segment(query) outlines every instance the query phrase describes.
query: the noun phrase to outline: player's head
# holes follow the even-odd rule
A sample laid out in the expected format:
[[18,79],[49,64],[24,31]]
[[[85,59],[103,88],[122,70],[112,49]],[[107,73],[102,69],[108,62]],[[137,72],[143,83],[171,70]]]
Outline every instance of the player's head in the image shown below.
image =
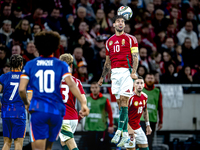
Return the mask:
[[134,81],[134,85],[135,91],[140,93],[144,87],[144,81],[143,77],[139,76],[137,77],[139,78]]
[[99,94],[100,90],[100,88],[97,82],[92,82],[91,85],[90,89],[92,94],[95,96],[97,96]]
[[10,58],[10,66],[12,70],[17,69],[21,70],[23,65],[23,60],[22,56],[17,54],[13,54]]
[[40,55],[44,55],[42,56],[46,57],[50,55],[57,50],[60,44],[60,36],[58,32],[52,31],[42,31],[38,33],[35,36],[35,45]]
[[70,67],[71,69],[73,65],[73,56],[71,54],[67,53],[63,54],[59,57],[60,60],[66,62]]
[[121,15],[117,15],[114,17],[113,26],[115,29],[115,31],[120,32],[120,33],[124,31],[125,25],[125,23],[126,19]]
[[145,82],[148,87],[152,87],[154,85],[155,81],[155,77],[153,73],[147,73],[145,77]]

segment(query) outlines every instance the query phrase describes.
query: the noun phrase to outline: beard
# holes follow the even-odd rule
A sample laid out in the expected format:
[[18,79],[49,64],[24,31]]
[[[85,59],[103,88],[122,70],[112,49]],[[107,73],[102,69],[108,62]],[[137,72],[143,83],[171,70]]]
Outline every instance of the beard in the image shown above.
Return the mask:
[[147,87],[153,87],[154,83],[152,82],[146,82]]
[[124,31],[124,27],[123,29],[117,29],[116,27],[116,31],[120,33]]
[[147,58],[145,57],[140,56],[141,60],[145,60]]

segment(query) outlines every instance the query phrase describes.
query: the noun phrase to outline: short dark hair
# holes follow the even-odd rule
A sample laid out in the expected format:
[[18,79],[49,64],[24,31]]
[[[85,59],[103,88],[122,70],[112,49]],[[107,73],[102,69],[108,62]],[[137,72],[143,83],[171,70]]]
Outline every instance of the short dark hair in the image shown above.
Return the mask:
[[60,44],[60,36],[58,32],[52,31],[42,31],[38,33],[35,36],[35,45],[37,49],[39,52],[39,54],[44,56],[45,57],[49,56],[50,55],[58,49]]
[[13,68],[17,68],[21,66],[23,62],[23,57],[21,55],[15,54],[11,56],[10,61],[10,67]]
[[138,79],[143,79],[143,77],[142,76],[138,76]]
[[99,83],[97,81],[93,81],[91,84],[91,85],[95,85]]
[[145,77],[146,79],[147,75],[151,75],[150,76],[152,75],[155,76],[153,72],[150,72],[146,74]]
[[3,68],[7,67],[10,68],[10,63],[6,63]]
[[114,24],[116,20],[120,18],[124,19],[124,21],[126,21],[125,17],[122,15],[117,15],[113,18],[113,22]]

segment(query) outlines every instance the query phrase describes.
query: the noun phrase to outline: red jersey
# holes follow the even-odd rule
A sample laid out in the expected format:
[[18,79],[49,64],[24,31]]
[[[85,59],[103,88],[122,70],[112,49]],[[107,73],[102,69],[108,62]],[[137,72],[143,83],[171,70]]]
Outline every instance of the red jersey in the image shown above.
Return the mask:
[[133,91],[134,95],[129,99],[128,113],[129,121],[129,125],[133,128],[131,129],[135,130],[140,128],[140,119],[142,115],[144,107],[145,108],[147,108],[147,102],[148,96],[144,93],[142,91],[141,96],[136,95]]
[[[78,119],[78,113],[75,107],[76,102],[76,98],[69,89],[69,88],[65,81],[63,80],[62,79],[61,90],[62,97],[64,104],[65,102],[66,109],[65,116],[62,118],[65,120],[73,120]],[[80,80],[79,80],[72,76],[72,77],[80,91],[81,94],[85,94],[85,92],[84,91],[81,83]]]
[[[108,55],[110,56],[111,64],[111,69],[116,68],[129,68],[128,62],[129,59],[129,64],[130,64],[132,68],[133,61],[132,63],[132,58],[131,51],[135,51],[134,50],[138,51],[138,46],[137,39],[133,36],[126,33],[121,34],[123,35],[117,36],[115,34],[109,38],[106,42],[106,55]],[[127,59],[128,57],[128,60]]]

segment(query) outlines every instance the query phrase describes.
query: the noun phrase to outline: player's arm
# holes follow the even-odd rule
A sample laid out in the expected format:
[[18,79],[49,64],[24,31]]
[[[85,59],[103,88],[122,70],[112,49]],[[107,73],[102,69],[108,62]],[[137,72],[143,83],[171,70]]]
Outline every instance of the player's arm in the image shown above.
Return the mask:
[[[79,121],[83,118],[86,117],[82,114],[82,110],[79,111],[79,116],[81,117]],[[84,100],[86,103],[87,105],[87,100],[85,94],[81,94],[81,96]],[[78,98],[77,100],[81,103]]]
[[[1,92],[3,88],[3,87],[0,83],[0,94]],[[0,113],[1,111],[1,107],[2,105],[0,101],[0,103]]]
[[101,86],[103,82],[104,79],[109,72],[110,72],[111,68],[111,63],[110,58],[107,54],[106,57],[106,59],[103,70],[101,77],[98,82],[99,85]]
[[69,87],[70,90],[74,96],[78,99],[81,104],[81,107],[82,115],[87,116],[89,114],[89,110],[87,106],[87,102],[83,96],[81,96],[81,94],[79,90],[71,76],[68,76],[64,78],[65,81]]
[[26,90],[27,84],[28,86],[29,79],[22,78],[20,79],[19,90],[19,94],[24,103],[24,104],[29,106],[30,103],[27,97]]
[[143,115],[146,125],[146,135],[150,135],[152,131],[150,125],[148,112],[147,108],[144,108],[143,111]]
[[133,79],[137,79],[136,73],[138,66],[138,47],[132,47],[131,50],[133,64],[133,68],[132,71],[131,76]]

